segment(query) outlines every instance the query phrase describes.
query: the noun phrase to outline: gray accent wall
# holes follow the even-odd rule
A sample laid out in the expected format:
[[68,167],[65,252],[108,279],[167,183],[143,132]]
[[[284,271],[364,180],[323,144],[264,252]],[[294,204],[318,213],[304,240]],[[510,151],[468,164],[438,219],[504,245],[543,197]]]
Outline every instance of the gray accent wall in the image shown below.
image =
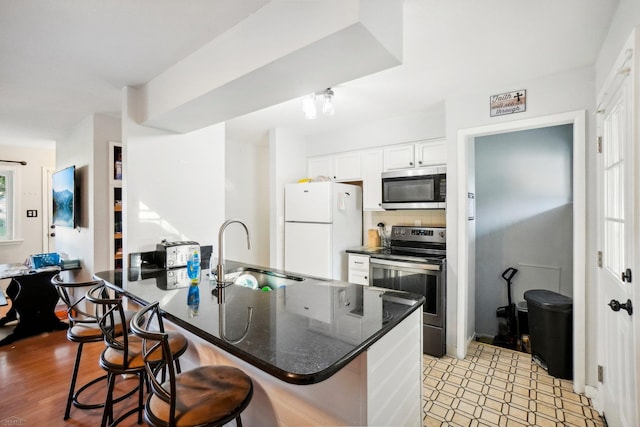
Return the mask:
[[481,137],[475,139],[476,219],[476,283],[475,304],[476,334],[480,336],[495,336],[498,332],[497,308],[508,304],[507,283],[500,275],[511,266],[519,270],[512,282],[513,303],[524,301],[523,294],[528,289],[546,289],[572,296],[572,237],[572,144],[573,132],[572,125],[564,125]]

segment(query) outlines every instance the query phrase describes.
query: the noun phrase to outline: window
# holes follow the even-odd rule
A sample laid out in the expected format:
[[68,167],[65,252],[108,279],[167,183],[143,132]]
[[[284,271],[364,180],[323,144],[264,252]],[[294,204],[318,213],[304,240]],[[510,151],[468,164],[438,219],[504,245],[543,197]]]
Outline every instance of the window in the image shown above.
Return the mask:
[[16,203],[15,197],[16,193],[14,190],[16,186],[16,180],[17,178],[15,169],[7,167],[0,167],[0,241],[10,241],[16,239],[15,209]]

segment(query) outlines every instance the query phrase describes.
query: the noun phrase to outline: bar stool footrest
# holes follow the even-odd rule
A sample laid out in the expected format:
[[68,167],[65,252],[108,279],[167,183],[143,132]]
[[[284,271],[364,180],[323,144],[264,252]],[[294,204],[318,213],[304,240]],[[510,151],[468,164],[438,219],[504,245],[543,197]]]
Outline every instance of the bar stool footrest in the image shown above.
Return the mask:
[[[73,396],[72,402],[74,406],[80,409],[93,409],[104,408],[105,404],[104,402],[100,403],[84,403],[79,401],[80,394],[88,388],[93,385],[103,380],[107,380],[108,376],[106,374],[92,380],[84,385],[75,392]],[[136,393],[139,389],[139,385],[137,383],[136,386],[131,390],[113,400],[113,403],[117,403],[122,401]]]

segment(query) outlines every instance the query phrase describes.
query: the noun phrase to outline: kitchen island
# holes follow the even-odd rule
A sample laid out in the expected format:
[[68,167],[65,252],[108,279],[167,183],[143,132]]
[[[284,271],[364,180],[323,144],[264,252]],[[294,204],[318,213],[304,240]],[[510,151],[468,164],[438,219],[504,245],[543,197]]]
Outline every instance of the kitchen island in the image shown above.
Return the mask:
[[[188,305],[189,281],[174,279],[180,270],[132,269],[126,272],[110,271],[95,274],[115,290],[141,305],[158,301],[165,317],[190,340],[189,351],[181,358],[184,370],[196,365],[220,364],[237,366],[251,376],[254,383],[254,396],[243,416],[246,425],[276,426],[289,425],[422,425],[422,358],[421,307],[425,299],[417,295],[335,281],[328,281],[301,276],[299,281],[281,281],[285,286],[267,292],[240,285],[228,285],[224,291],[224,303],[219,303],[215,284],[204,269],[198,286],[199,306]],[[248,265],[227,261],[227,271],[232,272]]]

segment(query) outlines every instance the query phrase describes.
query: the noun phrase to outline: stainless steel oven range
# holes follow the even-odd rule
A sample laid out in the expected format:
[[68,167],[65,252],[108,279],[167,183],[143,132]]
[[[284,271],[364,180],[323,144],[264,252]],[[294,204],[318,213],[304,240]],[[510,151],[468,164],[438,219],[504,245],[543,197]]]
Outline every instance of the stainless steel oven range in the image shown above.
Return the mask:
[[446,233],[444,228],[435,228],[404,226],[393,226],[391,234],[391,249],[370,255],[370,285],[379,287],[405,291],[417,294],[423,295],[426,301],[423,307],[423,352],[438,357],[445,355],[446,325]]

